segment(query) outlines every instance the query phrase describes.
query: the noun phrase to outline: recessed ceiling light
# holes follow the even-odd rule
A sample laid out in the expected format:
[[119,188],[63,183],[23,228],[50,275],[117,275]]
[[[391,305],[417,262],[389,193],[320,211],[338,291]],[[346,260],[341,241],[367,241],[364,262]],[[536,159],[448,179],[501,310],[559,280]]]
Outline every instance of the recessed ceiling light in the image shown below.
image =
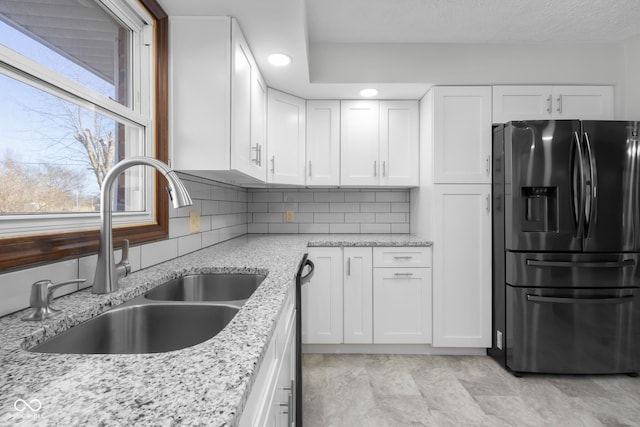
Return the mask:
[[364,89],[360,91],[360,95],[364,97],[372,97],[377,95],[378,93],[377,89],[369,88],[368,89]]
[[268,62],[272,65],[276,66],[281,67],[289,65],[291,61],[291,57],[285,54],[279,53],[275,53],[268,56]]

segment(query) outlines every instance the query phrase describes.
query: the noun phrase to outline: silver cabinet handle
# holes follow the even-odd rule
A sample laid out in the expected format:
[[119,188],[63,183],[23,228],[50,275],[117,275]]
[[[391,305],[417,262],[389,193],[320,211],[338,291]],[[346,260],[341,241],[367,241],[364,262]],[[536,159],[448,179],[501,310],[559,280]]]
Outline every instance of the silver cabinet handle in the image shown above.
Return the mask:
[[399,277],[405,277],[405,278],[409,277],[413,275],[413,273],[394,273],[394,276]]
[[486,210],[487,214],[490,214],[491,210],[491,201],[490,194],[487,194],[486,199]]
[[552,111],[552,97],[550,94],[547,99],[547,108],[546,110],[550,115]]
[[382,176],[385,177],[386,177],[386,161],[383,161],[382,166]]
[[396,260],[409,260],[413,258],[412,256],[394,256],[393,258]]
[[373,170],[373,176],[376,177],[377,177],[377,161],[374,161]]
[[252,161],[252,162],[259,166],[260,162],[259,155],[259,149],[260,151],[259,145],[260,144],[256,143],[255,147],[251,147],[251,152],[255,151],[255,158],[250,160]]
[[347,259],[347,276],[350,276],[351,274],[351,261],[350,257],[348,258]]
[[312,162],[310,159],[308,163],[309,164],[308,169],[309,167],[309,177],[312,177]]
[[562,95],[559,95],[557,99],[558,107],[557,106],[557,111],[560,113],[562,113]]
[[272,167],[271,170],[272,174],[275,174],[275,156],[272,156],[271,163],[272,163]]
[[490,176],[491,168],[491,157],[489,154],[486,159],[486,172],[487,176]]

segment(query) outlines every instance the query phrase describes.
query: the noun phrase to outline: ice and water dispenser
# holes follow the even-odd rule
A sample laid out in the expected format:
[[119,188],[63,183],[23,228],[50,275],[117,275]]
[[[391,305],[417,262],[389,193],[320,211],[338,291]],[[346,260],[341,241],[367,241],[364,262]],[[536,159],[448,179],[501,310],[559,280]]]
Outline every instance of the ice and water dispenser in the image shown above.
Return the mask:
[[557,217],[557,187],[538,187],[521,187],[521,212],[522,218],[521,223],[523,232],[552,232],[558,230]]

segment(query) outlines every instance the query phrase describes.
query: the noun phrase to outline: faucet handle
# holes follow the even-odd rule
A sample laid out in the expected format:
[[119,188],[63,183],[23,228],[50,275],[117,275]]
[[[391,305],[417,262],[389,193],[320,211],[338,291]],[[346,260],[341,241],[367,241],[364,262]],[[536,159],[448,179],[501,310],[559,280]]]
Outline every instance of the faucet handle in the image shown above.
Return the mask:
[[126,277],[131,271],[131,265],[129,261],[129,239],[122,239],[122,249],[121,260],[116,266],[118,273],[118,277]]
[[53,284],[50,280],[42,280],[32,283],[30,299],[30,305],[34,310],[29,314],[23,317],[22,320],[27,321],[41,321],[56,316],[61,311],[50,306],[54,291],[63,286],[76,283],[82,283],[86,281],[86,279],[74,279]]

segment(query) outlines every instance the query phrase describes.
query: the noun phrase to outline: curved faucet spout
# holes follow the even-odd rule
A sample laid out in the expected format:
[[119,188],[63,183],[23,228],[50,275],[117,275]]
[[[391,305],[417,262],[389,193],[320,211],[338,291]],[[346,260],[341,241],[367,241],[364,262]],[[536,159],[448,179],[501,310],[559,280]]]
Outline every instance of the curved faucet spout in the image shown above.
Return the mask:
[[101,294],[115,292],[118,288],[118,279],[128,273],[128,262],[125,258],[125,251],[123,251],[123,260],[116,266],[113,250],[112,217],[113,185],[119,175],[125,170],[133,166],[142,165],[150,166],[161,172],[169,182],[167,189],[174,208],[192,205],[192,200],[186,188],[175,172],[164,163],[156,159],[148,157],[134,157],[119,162],[108,172],[103,181],[101,189],[100,206],[100,243],[95,276],[92,288],[93,293]]

